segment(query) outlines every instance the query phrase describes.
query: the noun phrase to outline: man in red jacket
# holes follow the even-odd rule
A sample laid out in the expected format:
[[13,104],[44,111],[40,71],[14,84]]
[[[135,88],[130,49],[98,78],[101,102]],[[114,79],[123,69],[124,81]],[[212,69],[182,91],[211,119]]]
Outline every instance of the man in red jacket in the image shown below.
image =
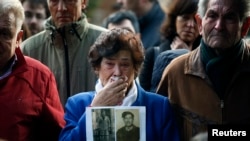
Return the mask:
[[63,117],[64,112],[59,97],[54,76],[49,69],[39,62],[28,57],[24,57],[19,47],[22,37],[23,32],[21,30],[24,18],[24,11],[22,5],[19,0],[1,0],[0,5],[0,77],[0,139],[11,141],[35,141],[44,140],[48,141],[52,140],[56,141],[61,130],[65,124]]

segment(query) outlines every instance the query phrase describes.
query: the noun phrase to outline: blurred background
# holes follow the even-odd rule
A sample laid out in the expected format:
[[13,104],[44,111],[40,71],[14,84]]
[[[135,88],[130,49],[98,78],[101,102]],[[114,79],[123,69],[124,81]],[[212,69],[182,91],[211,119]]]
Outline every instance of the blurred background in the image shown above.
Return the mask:
[[88,0],[88,5],[87,9],[86,14],[89,20],[89,22],[94,24],[99,25],[101,26],[102,22],[106,16],[107,16],[111,13],[117,10],[118,10],[119,7],[116,4],[116,0]]

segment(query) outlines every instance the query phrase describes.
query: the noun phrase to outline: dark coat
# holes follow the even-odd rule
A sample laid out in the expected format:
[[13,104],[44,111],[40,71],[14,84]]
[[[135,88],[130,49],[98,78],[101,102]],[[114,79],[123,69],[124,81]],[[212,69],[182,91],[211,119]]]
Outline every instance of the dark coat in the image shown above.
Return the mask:
[[167,50],[159,54],[155,61],[155,63],[153,69],[151,82],[151,86],[150,90],[151,92],[155,92],[158,85],[161,79],[162,75],[162,74],[164,70],[173,59],[179,56],[189,52],[189,50],[185,49],[177,49],[175,50]]

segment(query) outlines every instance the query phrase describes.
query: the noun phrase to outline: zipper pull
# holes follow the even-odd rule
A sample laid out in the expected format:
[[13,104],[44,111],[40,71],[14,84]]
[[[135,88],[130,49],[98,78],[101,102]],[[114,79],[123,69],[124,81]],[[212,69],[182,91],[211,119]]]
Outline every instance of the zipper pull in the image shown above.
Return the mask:
[[224,100],[221,100],[220,105],[221,109],[225,108],[224,107]]

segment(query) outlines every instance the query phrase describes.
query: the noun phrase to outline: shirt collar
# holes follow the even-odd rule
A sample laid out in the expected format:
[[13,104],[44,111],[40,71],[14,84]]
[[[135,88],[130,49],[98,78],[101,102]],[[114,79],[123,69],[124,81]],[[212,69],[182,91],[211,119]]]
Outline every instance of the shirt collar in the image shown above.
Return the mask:
[[13,66],[15,65],[17,61],[17,57],[15,53],[14,58],[14,60],[13,61],[5,73],[1,76],[0,75],[0,80],[4,79],[5,78],[11,74]]

